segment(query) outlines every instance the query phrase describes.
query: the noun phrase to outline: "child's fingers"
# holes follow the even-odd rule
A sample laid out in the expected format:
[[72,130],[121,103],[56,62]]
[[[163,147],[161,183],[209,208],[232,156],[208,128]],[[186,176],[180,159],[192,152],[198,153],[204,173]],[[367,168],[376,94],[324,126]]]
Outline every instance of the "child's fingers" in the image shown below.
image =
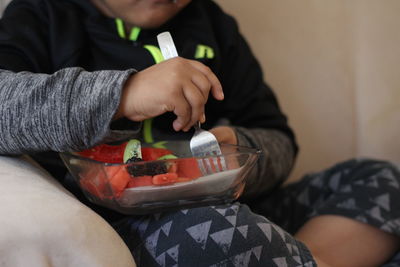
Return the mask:
[[196,85],[192,84],[187,84],[183,91],[185,97],[191,108],[191,116],[189,122],[182,128],[184,131],[188,131],[202,116],[203,113],[204,115],[204,106],[205,104],[207,99],[204,98],[201,92]]
[[207,78],[211,84],[211,92],[215,99],[219,100],[223,100],[224,99],[224,95],[221,83],[220,82],[216,75],[212,72],[210,68],[199,62],[194,60],[191,60],[192,66],[203,73]]
[[184,129],[190,121],[191,119],[191,115],[192,111],[191,107],[189,103],[184,96],[185,95],[181,95],[181,96],[174,100],[174,108],[173,112],[178,117],[174,120],[173,125],[174,130],[177,131]]
[[204,99],[204,104],[207,102],[209,94],[209,92],[211,88],[211,84],[210,82],[204,74],[200,72],[195,75],[193,75],[191,80],[196,87],[198,88],[202,95]]

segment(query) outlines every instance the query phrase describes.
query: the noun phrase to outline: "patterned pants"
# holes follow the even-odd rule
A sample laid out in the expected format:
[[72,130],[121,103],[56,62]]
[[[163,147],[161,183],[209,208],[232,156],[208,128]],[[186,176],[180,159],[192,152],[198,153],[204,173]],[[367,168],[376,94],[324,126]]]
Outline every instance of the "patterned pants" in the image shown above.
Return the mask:
[[[113,224],[131,250],[138,266],[181,266],[185,267],[206,266],[280,266],[316,266],[309,250],[292,236],[307,220],[318,215],[333,214],[344,216],[369,224],[382,230],[400,236],[400,172],[398,168],[386,162],[370,160],[353,160],[344,162],[324,171],[306,176],[300,181],[280,189],[268,196],[254,201],[245,205],[240,203],[218,206],[210,206],[143,216],[130,216]],[[400,266],[400,253],[384,266]]]

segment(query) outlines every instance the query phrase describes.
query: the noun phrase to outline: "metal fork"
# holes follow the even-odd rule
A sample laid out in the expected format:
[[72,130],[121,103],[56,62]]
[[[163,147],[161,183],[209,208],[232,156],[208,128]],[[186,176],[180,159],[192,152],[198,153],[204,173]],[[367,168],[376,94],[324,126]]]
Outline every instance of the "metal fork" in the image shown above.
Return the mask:
[[[222,171],[227,169],[225,161],[222,155],[220,147],[216,138],[213,134],[209,132],[202,129],[199,121],[198,123],[194,125],[195,131],[193,136],[190,141],[190,148],[192,153],[194,157],[199,157],[198,162],[200,170],[204,174],[210,174]],[[158,35],[157,38],[160,48],[162,54],[165,60],[178,56],[172,37],[169,32],[163,32]],[[212,160],[211,163],[209,156]]]
[[[197,122],[194,126],[195,132],[193,136],[190,141],[190,149],[194,157],[198,157],[199,168],[203,174],[210,174],[226,170],[226,164],[223,156],[218,142],[215,136],[211,132],[201,129],[201,123]],[[209,160],[212,159],[212,162]]]

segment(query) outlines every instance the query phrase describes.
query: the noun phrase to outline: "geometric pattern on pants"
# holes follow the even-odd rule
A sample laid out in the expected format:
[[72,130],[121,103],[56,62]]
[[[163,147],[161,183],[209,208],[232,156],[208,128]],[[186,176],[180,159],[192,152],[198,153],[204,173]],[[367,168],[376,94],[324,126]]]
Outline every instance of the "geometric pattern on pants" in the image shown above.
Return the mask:
[[[301,180],[295,183],[277,190],[264,199],[258,199],[251,204],[252,210],[265,216],[282,227],[293,235],[308,219],[320,215],[340,215],[366,223],[391,234],[400,236],[400,167],[388,162],[360,158],[346,161],[320,172],[307,175]],[[400,266],[400,251],[385,266]]]
[[212,267],[265,266],[316,266],[307,248],[300,242],[296,240],[285,231],[265,218],[254,213],[245,205],[236,203],[224,205],[194,208],[172,212],[167,212],[144,216],[132,216],[113,225],[132,251],[137,265],[149,267],[154,266],[208,266]]
[[399,167],[388,162],[368,159],[354,159],[337,164],[333,167],[320,172],[307,175],[300,181],[277,190],[264,199],[258,199],[251,207],[253,211],[264,215],[285,229],[293,235],[306,221],[313,217],[326,214],[343,216],[369,224],[386,232],[400,236],[400,172]]
[[[400,235],[400,173],[397,167],[386,162],[364,159],[354,159],[336,165],[324,171],[307,175],[300,181],[277,190],[267,196],[256,199],[249,204],[251,210],[245,205],[237,203],[222,206],[204,207],[144,216],[131,216],[113,225],[131,250],[138,266],[285,266],[316,266],[307,248],[292,236],[306,221],[315,216],[326,214],[342,215],[369,224],[392,234]],[[400,253],[385,267],[400,266],[395,264],[400,258]]]

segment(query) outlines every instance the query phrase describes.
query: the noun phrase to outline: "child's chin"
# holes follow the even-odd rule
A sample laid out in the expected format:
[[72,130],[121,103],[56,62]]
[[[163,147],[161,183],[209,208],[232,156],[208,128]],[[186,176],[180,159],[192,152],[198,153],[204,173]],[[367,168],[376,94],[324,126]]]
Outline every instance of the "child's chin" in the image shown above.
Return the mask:
[[173,15],[165,16],[154,16],[150,19],[142,20],[143,21],[138,21],[135,23],[133,23],[134,25],[144,29],[148,29],[157,28],[163,25],[164,24],[173,17],[174,13]]

